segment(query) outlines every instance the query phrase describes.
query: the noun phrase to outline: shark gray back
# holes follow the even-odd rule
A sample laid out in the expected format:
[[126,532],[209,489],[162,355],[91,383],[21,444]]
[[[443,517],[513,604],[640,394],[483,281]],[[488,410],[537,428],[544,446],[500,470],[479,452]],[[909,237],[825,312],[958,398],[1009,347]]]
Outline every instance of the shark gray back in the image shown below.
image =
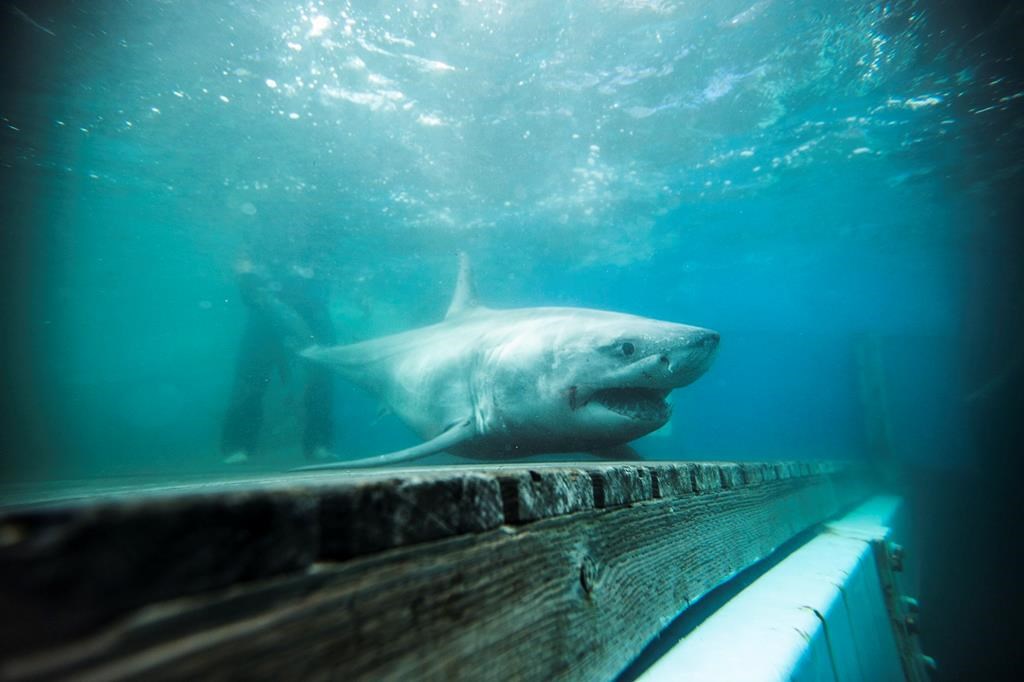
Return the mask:
[[364,467],[403,462],[443,451],[483,459],[504,459],[536,453],[607,451],[662,427],[671,415],[665,399],[672,390],[692,383],[709,368],[717,351],[719,334],[707,329],[601,310],[561,307],[494,310],[477,304],[468,259],[463,253],[456,290],[444,322],[352,345],[308,348],[301,354],[314,361],[322,362],[376,396],[426,442],[408,449],[371,458],[320,465],[305,469]]

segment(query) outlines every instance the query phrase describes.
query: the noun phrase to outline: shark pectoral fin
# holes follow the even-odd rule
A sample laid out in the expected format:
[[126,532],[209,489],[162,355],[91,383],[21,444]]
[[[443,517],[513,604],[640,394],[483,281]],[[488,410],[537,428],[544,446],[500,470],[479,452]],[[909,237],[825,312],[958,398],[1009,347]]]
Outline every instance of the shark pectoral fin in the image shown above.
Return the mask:
[[292,471],[312,471],[316,470],[368,468],[390,465],[414,460],[440,452],[471,439],[477,434],[472,419],[466,419],[455,423],[436,437],[419,445],[398,451],[373,457],[297,468]]
[[592,454],[606,460],[633,461],[641,461],[645,459],[629,444],[623,444],[615,446],[593,450]]

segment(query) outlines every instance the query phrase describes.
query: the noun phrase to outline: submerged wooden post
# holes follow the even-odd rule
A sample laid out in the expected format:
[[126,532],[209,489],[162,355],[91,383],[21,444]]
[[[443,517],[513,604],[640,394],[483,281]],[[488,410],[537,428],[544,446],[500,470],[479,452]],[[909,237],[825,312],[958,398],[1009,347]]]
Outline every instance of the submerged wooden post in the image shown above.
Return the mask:
[[258,679],[333,677],[340,679],[605,679],[616,675],[679,611],[797,534],[855,504],[868,493],[863,470],[848,464],[831,462],[653,463],[459,467],[360,474],[303,475],[122,493],[79,501],[16,505],[0,513],[0,679],[174,679],[212,677]]
[[855,339],[855,353],[861,404],[864,422],[867,452],[877,470],[889,476],[893,458],[892,441],[892,428],[885,370],[882,354],[882,346],[880,338],[877,334],[860,334]]

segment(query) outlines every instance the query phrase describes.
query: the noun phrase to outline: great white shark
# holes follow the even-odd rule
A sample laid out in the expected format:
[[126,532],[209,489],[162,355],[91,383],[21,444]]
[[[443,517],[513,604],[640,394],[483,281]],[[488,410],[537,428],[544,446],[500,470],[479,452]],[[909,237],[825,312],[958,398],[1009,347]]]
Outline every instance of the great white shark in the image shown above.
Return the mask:
[[608,311],[567,307],[548,307],[496,310],[477,303],[468,256],[461,254],[456,290],[444,320],[437,324],[350,345],[306,348],[300,355],[325,365],[372,393],[425,441],[417,446],[378,456],[306,467],[310,469],[370,467],[409,461],[443,451],[479,459],[503,459],[538,453],[582,452],[617,453],[617,448],[666,424],[672,411],[665,399],[672,390],[690,384],[707,371],[717,353],[719,334],[708,329]]

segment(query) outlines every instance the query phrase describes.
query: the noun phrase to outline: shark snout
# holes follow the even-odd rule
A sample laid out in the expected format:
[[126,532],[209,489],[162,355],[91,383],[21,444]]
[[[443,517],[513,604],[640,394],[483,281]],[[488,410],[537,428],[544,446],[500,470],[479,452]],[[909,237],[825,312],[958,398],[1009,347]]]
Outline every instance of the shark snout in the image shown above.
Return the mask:
[[703,330],[688,344],[692,347],[705,349],[709,351],[716,351],[720,338],[720,334],[712,330]]
[[710,366],[716,354],[720,338],[719,333],[712,330],[701,329],[688,335],[684,343],[675,352],[662,356],[662,360],[667,366],[669,374],[683,385],[690,383],[703,374]]

